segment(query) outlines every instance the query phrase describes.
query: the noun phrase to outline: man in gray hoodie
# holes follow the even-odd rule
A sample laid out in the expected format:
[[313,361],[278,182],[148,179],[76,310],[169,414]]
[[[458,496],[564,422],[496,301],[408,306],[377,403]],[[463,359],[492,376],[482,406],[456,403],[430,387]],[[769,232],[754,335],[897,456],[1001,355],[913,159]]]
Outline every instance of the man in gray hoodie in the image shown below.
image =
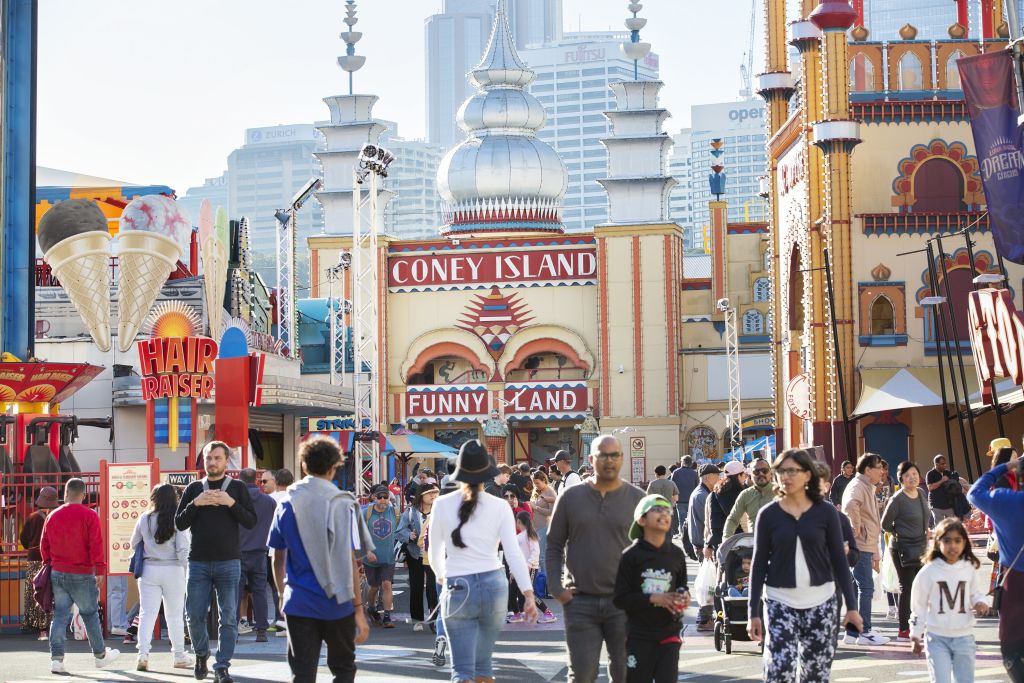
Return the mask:
[[275,549],[274,573],[287,623],[288,645],[287,659],[296,683],[312,683],[316,680],[320,651],[324,641],[328,646],[327,664],[337,682],[355,681],[355,645],[366,641],[370,629],[362,603],[356,558],[363,556],[373,543],[353,494],[337,489],[332,480],[344,457],[335,441],[321,436],[303,442],[298,454],[307,473],[306,477],[288,488],[288,496],[277,508],[269,535],[269,546]]

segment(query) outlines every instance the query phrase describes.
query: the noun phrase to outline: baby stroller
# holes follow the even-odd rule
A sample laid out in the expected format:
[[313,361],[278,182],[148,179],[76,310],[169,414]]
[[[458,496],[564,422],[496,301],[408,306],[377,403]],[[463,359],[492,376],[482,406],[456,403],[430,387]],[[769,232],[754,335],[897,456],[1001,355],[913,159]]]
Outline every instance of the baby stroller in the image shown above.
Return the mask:
[[[754,539],[753,533],[738,533],[725,540],[718,548],[716,557],[718,564],[717,584],[713,596],[715,622],[714,627],[714,645],[716,650],[731,654],[733,640],[751,641],[746,631],[749,601],[747,597],[730,597],[729,588],[738,584],[738,578],[742,572],[742,563],[744,559],[752,559]],[[763,640],[760,646],[763,652]]]

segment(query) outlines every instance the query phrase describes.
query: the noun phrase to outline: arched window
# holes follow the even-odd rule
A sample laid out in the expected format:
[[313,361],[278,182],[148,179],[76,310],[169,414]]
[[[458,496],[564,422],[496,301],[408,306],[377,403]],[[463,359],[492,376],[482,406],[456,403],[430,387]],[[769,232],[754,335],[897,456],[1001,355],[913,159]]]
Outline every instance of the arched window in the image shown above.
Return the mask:
[[851,92],[865,92],[874,90],[874,67],[872,62],[868,57],[863,54],[858,54],[851,59],[849,65],[849,87]]
[[753,284],[753,302],[766,302],[770,300],[770,282],[768,278],[761,277],[755,280]]
[[959,71],[957,65],[957,61],[964,56],[962,52],[958,51],[954,51],[949,57],[946,63],[946,72],[945,85],[946,89],[961,89],[961,83]]
[[895,334],[895,310],[893,305],[887,297],[883,296],[879,296],[873,303],[871,309],[871,335],[891,335]]
[[967,210],[963,200],[964,192],[964,177],[957,165],[947,159],[939,157],[932,157],[921,164],[914,175],[914,190],[915,200],[913,212],[955,212]]
[[751,309],[744,314],[742,320],[742,326],[743,334],[749,335],[764,334],[764,316],[757,310]]
[[922,65],[917,56],[911,52],[907,52],[900,59],[897,66],[898,74],[898,89],[902,91],[923,89]]

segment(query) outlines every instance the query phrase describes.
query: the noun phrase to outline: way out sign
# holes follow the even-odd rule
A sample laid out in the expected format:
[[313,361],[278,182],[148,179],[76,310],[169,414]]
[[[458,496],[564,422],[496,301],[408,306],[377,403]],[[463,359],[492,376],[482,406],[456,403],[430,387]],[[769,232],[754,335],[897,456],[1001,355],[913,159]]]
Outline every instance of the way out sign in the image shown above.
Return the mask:
[[646,438],[642,436],[634,436],[629,438],[630,464],[630,480],[634,485],[638,485],[647,480],[646,471]]

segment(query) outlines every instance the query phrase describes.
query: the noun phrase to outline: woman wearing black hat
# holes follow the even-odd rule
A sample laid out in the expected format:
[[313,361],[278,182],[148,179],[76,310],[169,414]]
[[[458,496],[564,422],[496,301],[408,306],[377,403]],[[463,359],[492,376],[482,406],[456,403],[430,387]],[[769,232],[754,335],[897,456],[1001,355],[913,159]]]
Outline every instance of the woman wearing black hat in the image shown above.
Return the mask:
[[[473,683],[494,681],[492,658],[493,647],[504,621],[509,586],[498,553],[499,542],[511,572],[520,586],[531,586],[528,567],[516,540],[515,523],[510,506],[504,501],[492,496],[482,495],[483,484],[496,476],[498,471],[483,445],[477,439],[464,443],[459,452],[456,470],[450,477],[461,484],[460,490],[441,496],[435,501],[428,532],[428,552],[430,565],[444,587],[441,599],[441,614],[451,647],[453,681]],[[534,622],[539,617],[531,589],[524,592],[526,621]]]
[[44,522],[49,512],[60,505],[57,490],[51,486],[42,487],[35,503],[36,511],[29,515],[25,522],[20,534],[21,545],[27,552],[27,561],[25,577],[25,619],[22,630],[29,631],[34,630],[38,632],[38,640],[43,641],[47,640],[51,617],[51,614],[44,612],[35,602],[33,595],[33,580],[42,566],[42,559],[39,548]]

